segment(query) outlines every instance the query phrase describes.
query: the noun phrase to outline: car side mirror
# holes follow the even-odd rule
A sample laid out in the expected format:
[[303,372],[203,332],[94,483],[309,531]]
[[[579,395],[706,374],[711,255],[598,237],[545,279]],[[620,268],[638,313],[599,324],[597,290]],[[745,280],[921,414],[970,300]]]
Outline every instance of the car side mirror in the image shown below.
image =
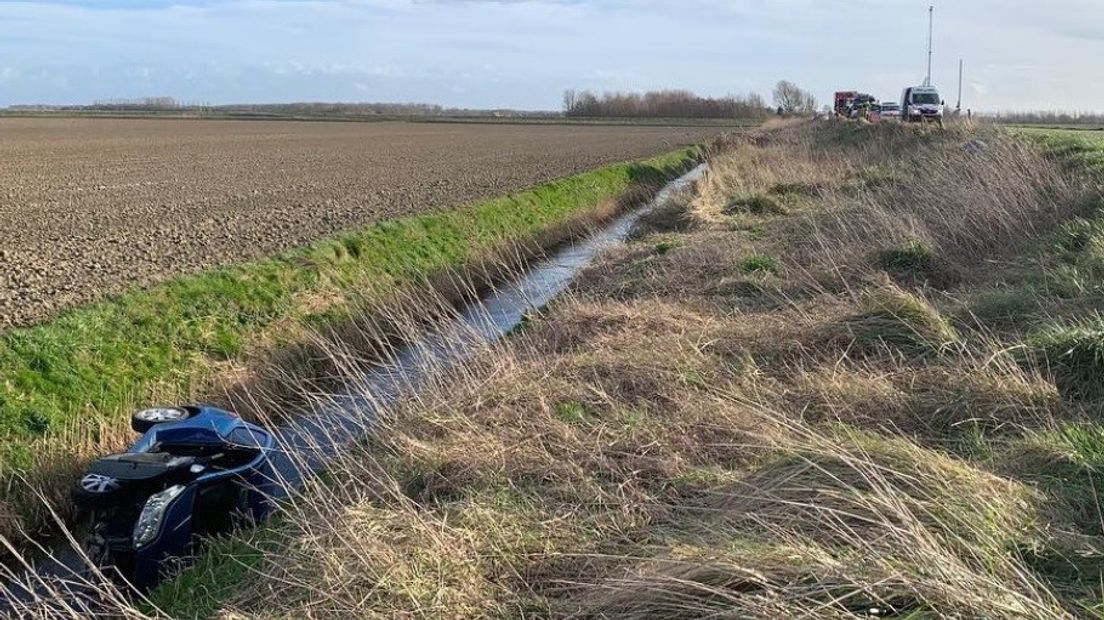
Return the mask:
[[946,105],[946,103],[944,99],[942,102],[941,100],[941,105],[944,106]]

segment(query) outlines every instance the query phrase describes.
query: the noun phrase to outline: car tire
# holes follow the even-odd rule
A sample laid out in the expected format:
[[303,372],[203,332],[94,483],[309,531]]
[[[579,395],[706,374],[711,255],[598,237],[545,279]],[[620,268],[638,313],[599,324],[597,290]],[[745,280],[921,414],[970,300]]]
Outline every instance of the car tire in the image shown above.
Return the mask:
[[75,483],[72,493],[75,503],[83,509],[95,511],[104,508],[117,505],[126,492],[122,481],[112,477],[96,473],[88,473],[83,476]]
[[187,408],[172,406],[174,407],[154,407],[141,410],[133,414],[131,422],[132,429],[139,433],[145,433],[155,426],[160,424],[183,421],[192,416],[191,412]]

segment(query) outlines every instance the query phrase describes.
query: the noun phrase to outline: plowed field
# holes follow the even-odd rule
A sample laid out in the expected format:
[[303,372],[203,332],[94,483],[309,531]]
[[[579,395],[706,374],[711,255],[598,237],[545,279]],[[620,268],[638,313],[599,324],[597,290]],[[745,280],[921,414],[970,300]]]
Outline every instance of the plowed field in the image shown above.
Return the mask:
[[377,220],[452,206],[500,195],[614,162],[640,158],[707,140],[723,129],[682,127],[369,123],[266,121],[60,119],[0,119],[0,327],[33,323],[65,307],[205,268],[260,257]]

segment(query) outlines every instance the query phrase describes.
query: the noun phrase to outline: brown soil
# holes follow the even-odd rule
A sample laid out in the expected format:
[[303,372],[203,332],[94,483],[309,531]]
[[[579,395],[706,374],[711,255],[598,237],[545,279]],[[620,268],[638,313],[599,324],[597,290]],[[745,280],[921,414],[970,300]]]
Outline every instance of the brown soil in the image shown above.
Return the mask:
[[65,307],[204,268],[259,257],[380,219],[453,206],[510,192],[614,162],[640,158],[710,139],[722,129],[613,126],[553,126],[255,121],[57,119],[1,119],[0,134],[0,328],[32,323]]

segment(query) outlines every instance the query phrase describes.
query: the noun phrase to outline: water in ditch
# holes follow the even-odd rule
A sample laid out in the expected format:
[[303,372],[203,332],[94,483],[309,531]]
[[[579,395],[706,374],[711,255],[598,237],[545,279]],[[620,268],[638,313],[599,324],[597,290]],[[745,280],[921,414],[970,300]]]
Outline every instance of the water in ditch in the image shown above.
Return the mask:
[[375,411],[394,403],[400,397],[417,391],[428,375],[461,363],[519,326],[528,314],[541,308],[569,287],[576,276],[604,250],[623,242],[636,222],[646,213],[667,201],[675,193],[684,189],[705,173],[704,164],[669,184],[648,204],[620,216],[604,229],[529,266],[522,275],[462,308],[457,317],[442,326],[399,348],[388,361],[367,373],[342,396],[334,397],[332,404],[323,411],[309,417],[291,420],[277,429],[283,448],[273,461],[287,488],[294,488],[302,476],[319,467],[344,443],[363,435]]
[[[273,463],[285,495],[295,489],[305,477],[321,468],[343,445],[365,435],[379,411],[393,404],[404,396],[416,393],[429,377],[463,363],[519,326],[531,312],[538,310],[568,288],[580,271],[592,263],[601,252],[623,242],[638,220],[701,177],[707,168],[703,164],[667,185],[648,204],[623,214],[603,229],[532,264],[518,277],[462,307],[455,317],[411,342],[398,347],[388,359],[364,374],[343,393],[329,398],[326,406],[310,413],[291,417],[274,430],[279,443],[273,455]],[[18,598],[26,598],[45,587],[44,579],[54,584],[51,589],[56,591],[58,580],[70,582],[76,587],[88,582],[84,562],[76,551],[66,548],[37,563],[26,577],[3,587]]]

